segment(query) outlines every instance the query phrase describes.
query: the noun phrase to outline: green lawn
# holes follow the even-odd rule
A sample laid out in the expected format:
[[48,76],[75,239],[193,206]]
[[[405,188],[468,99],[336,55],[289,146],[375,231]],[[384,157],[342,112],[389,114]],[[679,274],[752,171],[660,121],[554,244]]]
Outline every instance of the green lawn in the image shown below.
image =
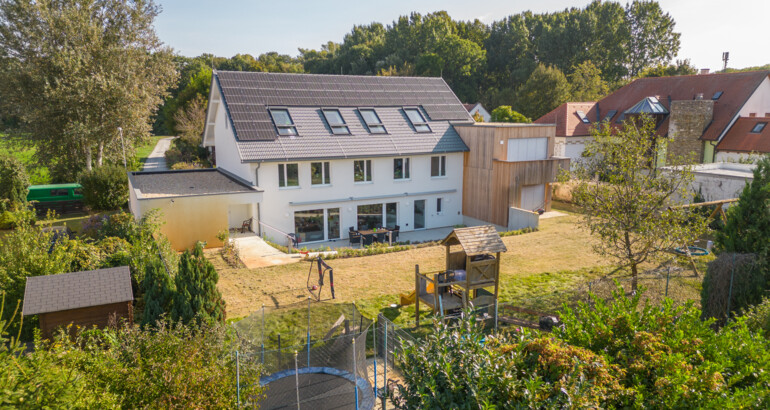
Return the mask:
[[[6,135],[0,133],[0,155],[5,154],[9,154],[19,159],[25,165],[30,176],[30,181],[33,185],[50,183],[51,179],[48,168],[44,166],[38,165],[34,157],[35,151],[35,147],[27,147],[10,140]],[[141,170],[145,161],[156,145],[158,141],[167,136],[152,136],[148,138],[147,142],[141,145],[136,148],[136,163],[135,170]]]

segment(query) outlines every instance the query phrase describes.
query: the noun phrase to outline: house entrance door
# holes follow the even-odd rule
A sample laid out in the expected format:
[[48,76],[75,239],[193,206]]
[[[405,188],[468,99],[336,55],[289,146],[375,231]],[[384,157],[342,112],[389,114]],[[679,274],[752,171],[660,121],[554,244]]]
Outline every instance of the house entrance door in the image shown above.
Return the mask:
[[425,229],[425,200],[414,200],[414,229]]

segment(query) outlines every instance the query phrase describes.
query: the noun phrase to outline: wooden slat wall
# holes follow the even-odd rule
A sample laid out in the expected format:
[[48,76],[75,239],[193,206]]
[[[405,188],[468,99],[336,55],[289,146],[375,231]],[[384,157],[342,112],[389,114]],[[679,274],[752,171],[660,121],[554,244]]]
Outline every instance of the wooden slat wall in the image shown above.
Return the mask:
[[[522,138],[548,138],[548,149],[549,155],[553,152],[555,140],[555,127],[551,125],[537,126],[509,126],[478,125],[474,126],[456,126],[457,131],[470,150],[464,156],[463,214],[478,219],[502,226],[508,226],[508,208],[511,206],[520,207],[521,187],[525,185],[548,184],[556,180],[560,166],[569,168],[569,159],[550,159],[537,161],[515,162],[507,162],[507,139]],[[550,203],[550,189],[546,185],[546,203]]]
[[95,325],[98,327],[103,328],[109,324],[110,316],[115,315],[117,319],[124,318],[131,322],[133,321],[132,302],[118,302],[118,303],[53,312],[40,314],[39,318],[42,335],[47,338],[51,337],[57,328],[71,324],[83,327],[89,327]]

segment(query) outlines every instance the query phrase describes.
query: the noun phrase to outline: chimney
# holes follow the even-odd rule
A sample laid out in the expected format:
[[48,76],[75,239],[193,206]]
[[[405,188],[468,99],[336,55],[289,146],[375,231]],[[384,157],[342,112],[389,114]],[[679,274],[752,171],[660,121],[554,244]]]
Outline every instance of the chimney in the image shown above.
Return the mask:
[[703,100],[704,98],[704,94],[702,93],[697,93],[695,97],[695,100]]
[[708,68],[703,68],[700,70],[700,74],[702,75],[706,75],[710,73],[710,69]]

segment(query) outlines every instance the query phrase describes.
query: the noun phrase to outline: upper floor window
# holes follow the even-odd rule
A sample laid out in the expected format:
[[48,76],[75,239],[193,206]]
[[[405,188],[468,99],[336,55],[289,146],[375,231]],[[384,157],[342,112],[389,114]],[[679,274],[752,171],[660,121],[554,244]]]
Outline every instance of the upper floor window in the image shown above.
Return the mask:
[[292,119],[287,109],[283,108],[272,108],[269,110],[274,123],[278,131],[279,135],[286,136],[292,136],[297,135],[297,131]]
[[431,177],[442,177],[446,176],[446,156],[435,156],[431,158]]
[[394,179],[399,180],[410,179],[410,162],[409,158],[394,158]]
[[763,131],[767,124],[767,122],[757,122],[759,123],[755,124],[751,131],[751,133],[760,133]]
[[311,162],[311,185],[330,185],[330,162]]
[[370,133],[375,134],[387,133],[386,132],[385,128],[374,109],[359,109],[359,112],[367,126]]
[[349,129],[340,113],[338,109],[323,109],[322,112],[327,122],[331,129],[333,134],[340,134],[338,135],[350,134]]
[[290,163],[288,164],[278,164],[279,180],[279,187],[299,187],[298,167],[298,163]]
[[431,130],[421,112],[416,108],[404,108],[404,111],[414,128],[416,132],[430,132]]
[[355,160],[354,163],[354,182],[372,182],[372,164],[371,160]]

